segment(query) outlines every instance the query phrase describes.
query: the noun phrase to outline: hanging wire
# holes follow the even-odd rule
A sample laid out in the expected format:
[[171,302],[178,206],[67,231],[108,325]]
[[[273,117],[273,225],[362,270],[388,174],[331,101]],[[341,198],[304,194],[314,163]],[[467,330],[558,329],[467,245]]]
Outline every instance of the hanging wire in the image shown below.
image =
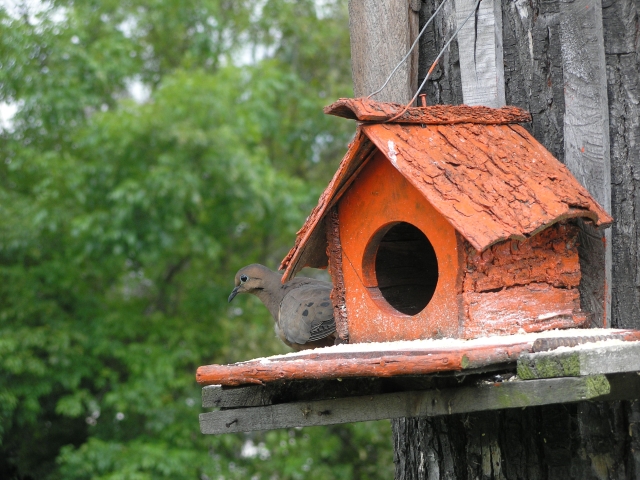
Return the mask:
[[441,50],[433,63],[423,81],[417,90],[415,94],[400,113],[385,122],[386,123],[391,122],[395,120],[404,114],[413,103],[416,99],[419,93],[425,85],[431,74],[435,68],[438,62],[450,44],[469,19],[476,11],[481,1],[482,0],[477,0],[474,6],[471,10],[469,14],[462,23],[456,30],[448,41]]
[[420,31],[417,37],[414,41],[409,50],[406,54],[400,61],[389,75],[383,85],[379,89],[367,96],[368,99],[381,92],[387,85],[393,76],[400,67],[407,60],[423,34],[428,26],[434,19],[437,14],[444,5],[447,0],[442,0],[441,4],[438,7],[433,14],[427,21],[423,27]]

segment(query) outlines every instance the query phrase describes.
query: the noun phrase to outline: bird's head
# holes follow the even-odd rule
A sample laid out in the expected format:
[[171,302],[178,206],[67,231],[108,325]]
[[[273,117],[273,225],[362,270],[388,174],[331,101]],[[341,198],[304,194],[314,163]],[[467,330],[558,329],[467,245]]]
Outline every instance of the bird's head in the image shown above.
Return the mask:
[[231,302],[236,295],[242,293],[252,293],[254,294],[265,288],[265,282],[271,277],[277,275],[266,267],[259,264],[252,264],[240,269],[235,276],[235,287],[228,298],[228,302]]

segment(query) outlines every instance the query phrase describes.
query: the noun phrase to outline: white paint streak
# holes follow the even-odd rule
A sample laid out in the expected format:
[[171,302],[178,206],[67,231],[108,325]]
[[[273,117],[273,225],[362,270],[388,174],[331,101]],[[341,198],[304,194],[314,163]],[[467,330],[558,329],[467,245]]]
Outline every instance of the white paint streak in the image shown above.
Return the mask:
[[463,97],[464,103],[468,105],[481,105],[497,108],[506,105],[504,87],[504,67],[502,47],[502,19],[501,2],[497,0],[483,0],[479,5],[477,13],[473,14],[475,0],[455,0],[456,20],[458,25],[462,25],[465,19],[469,18],[458,34],[458,44]]
[[527,0],[516,0],[515,5],[519,15],[522,20],[524,20],[528,18],[528,4]]
[[566,311],[554,312],[550,312],[543,314],[540,315],[536,318],[539,320],[547,320],[556,317],[565,315],[569,315],[569,316],[573,314],[573,312],[568,310],[564,310]]
[[[572,337],[583,337],[613,335],[623,330],[605,328],[577,329],[551,330],[541,332],[510,335],[495,335],[467,340],[450,338],[413,340],[409,341],[404,340],[391,342],[379,342],[365,343],[343,344],[307,350],[269,357],[250,360],[250,362],[259,361],[263,364],[267,364],[271,361],[277,361],[283,359],[294,359],[299,356],[302,362],[313,350],[313,354],[324,354],[370,352],[391,352],[400,350],[411,351],[436,350],[440,352],[447,349],[468,348],[491,345],[496,347],[516,343],[534,342],[537,338]],[[605,340],[612,343],[614,340]],[[624,343],[620,340],[615,340]]]
[[395,145],[393,141],[389,139],[388,144],[388,153],[387,155],[388,157],[394,165],[395,166],[397,166],[397,156],[398,152],[395,149]]

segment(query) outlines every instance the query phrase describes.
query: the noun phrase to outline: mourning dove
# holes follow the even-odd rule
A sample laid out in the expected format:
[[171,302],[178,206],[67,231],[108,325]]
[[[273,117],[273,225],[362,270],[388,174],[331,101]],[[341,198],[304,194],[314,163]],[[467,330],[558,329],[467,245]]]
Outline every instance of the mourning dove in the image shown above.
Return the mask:
[[281,275],[259,264],[251,264],[239,270],[235,277],[235,286],[228,299],[230,303],[236,295],[242,293],[250,293],[259,298],[274,318],[276,334],[285,344],[296,350],[300,350],[333,345],[336,338],[336,328],[330,296],[332,284],[311,278],[299,277],[283,284],[281,280]]

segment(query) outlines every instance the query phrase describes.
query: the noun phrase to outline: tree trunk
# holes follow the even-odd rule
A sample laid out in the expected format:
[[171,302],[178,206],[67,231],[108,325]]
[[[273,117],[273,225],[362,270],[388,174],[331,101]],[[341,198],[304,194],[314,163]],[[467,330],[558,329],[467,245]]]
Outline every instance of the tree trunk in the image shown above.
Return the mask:
[[611,150],[612,214],[615,220],[612,231],[613,261],[612,317],[612,325],[619,328],[639,328],[640,316],[640,220],[640,65],[638,38],[639,19],[638,14],[640,4],[637,0],[603,0],[603,22],[605,29],[605,51],[607,66]]
[[[392,421],[397,479],[624,479],[640,478],[640,402],[584,403],[429,418],[405,418]],[[640,187],[640,76],[638,0],[603,0],[602,11],[607,84],[613,216],[616,220],[612,230],[613,268],[611,287],[612,304],[611,327],[640,329],[640,197],[635,193]],[[569,33],[562,30],[562,6],[559,0],[503,1],[502,14],[506,102],[531,111],[533,120],[526,128],[561,161],[565,161],[565,84],[561,35]],[[455,40],[425,88],[430,103],[462,103],[462,91],[456,41]],[[453,2],[448,2],[420,42],[419,81],[423,79],[432,61],[455,28]],[[425,0],[420,15],[421,26],[440,3],[435,0]]]

